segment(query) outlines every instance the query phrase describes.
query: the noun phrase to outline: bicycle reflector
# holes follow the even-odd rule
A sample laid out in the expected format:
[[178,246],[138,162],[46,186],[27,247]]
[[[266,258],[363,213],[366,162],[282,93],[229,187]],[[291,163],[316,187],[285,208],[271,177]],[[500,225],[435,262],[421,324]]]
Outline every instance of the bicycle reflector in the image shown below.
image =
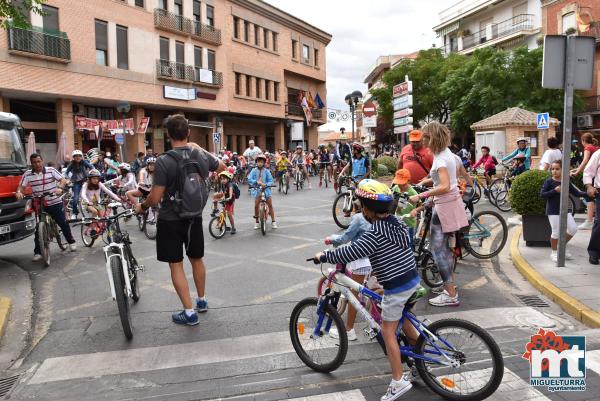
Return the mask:
[[454,388],[455,386],[455,382],[452,380],[448,378],[443,378],[442,380],[441,378],[441,383],[448,388]]
[[297,327],[298,331],[299,334],[302,335],[304,334],[304,330],[305,328],[304,323],[299,323]]

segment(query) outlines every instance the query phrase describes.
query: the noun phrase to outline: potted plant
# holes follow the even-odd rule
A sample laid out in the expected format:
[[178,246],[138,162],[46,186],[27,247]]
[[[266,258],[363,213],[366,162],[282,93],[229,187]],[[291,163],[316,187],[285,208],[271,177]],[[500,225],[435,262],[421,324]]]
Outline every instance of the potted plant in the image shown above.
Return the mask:
[[539,195],[544,182],[549,176],[548,171],[530,170],[516,177],[512,184],[510,192],[510,203],[513,210],[522,216],[523,238],[527,246],[550,246],[551,227],[545,214],[545,207],[546,201]]
[[470,34],[470,30],[468,29],[464,29],[466,30],[459,30],[457,33],[457,37],[463,37],[471,35]]
[[565,31],[566,36],[567,35],[572,35],[578,32],[577,31],[575,28],[571,27],[569,28]]

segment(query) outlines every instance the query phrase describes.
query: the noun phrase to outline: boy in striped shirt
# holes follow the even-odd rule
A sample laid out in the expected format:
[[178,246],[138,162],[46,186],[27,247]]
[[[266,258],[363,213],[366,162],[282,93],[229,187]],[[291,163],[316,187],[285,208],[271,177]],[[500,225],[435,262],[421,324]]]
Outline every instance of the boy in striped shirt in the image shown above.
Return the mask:
[[[399,346],[395,335],[406,302],[418,287],[420,282],[411,246],[407,227],[389,212],[393,202],[393,196],[389,187],[375,180],[365,179],[359,185],[355,193],[361,203],[363,216],[372,224],[371,228],[362,234],[358,240],[348,246],[322,252],[316,255],[315,259],[332,264],[349,262],[365,257],[369,257],[373,272],[384,289],[384,296],[381,304],[382,312],[382,332],[392,372],[392,380],[385,395],[381,397],[381,401],[392,401],[398,398],[412,387],[410,381],[404,378]],[[416,342],[419,334],[409,321],[405,321],[402,330],[409,340]]]

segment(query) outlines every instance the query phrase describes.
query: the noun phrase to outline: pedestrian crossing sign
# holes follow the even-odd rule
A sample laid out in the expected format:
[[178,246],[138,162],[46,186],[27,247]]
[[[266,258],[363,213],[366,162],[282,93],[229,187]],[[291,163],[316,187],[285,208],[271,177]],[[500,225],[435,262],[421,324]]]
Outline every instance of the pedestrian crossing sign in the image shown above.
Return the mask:
[[549,113],[545,112],[547,113],[538,113],[537,116],[537,128],[540,129],[548,129],[549,127]]

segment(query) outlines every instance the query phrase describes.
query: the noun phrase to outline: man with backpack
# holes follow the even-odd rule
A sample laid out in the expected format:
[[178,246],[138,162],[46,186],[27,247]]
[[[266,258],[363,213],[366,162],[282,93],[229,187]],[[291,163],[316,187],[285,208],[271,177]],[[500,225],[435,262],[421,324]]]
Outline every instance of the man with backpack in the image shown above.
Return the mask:
[[[205,295],[205,285],[206,273],[203,261],[204,251],[204,242],[202,224],[202,213],[208,197],[208,193],[205,180],[211,170],[217,173],[225,170],[225,165],[207,151],[192,143],[188,143],[189,129],[187,120],[181,115],[173,115],[167,120],[166,127],[173,149],[160,156],[156,163],[153,186],[150,193],[144,202],[136,206],[136,212],[140,214],[151,207],[161,203],[157,226],[156,248],[158,261],[169,263],[173,285],[183,305],[184,310],[172,314],[173,323],[196,326],[199,322],[197,312],[207,312],[208,305]],[[198,296],[194,306],[190,295],[188,282],[183,267],[183,248],[192,266],[194,281]]]

